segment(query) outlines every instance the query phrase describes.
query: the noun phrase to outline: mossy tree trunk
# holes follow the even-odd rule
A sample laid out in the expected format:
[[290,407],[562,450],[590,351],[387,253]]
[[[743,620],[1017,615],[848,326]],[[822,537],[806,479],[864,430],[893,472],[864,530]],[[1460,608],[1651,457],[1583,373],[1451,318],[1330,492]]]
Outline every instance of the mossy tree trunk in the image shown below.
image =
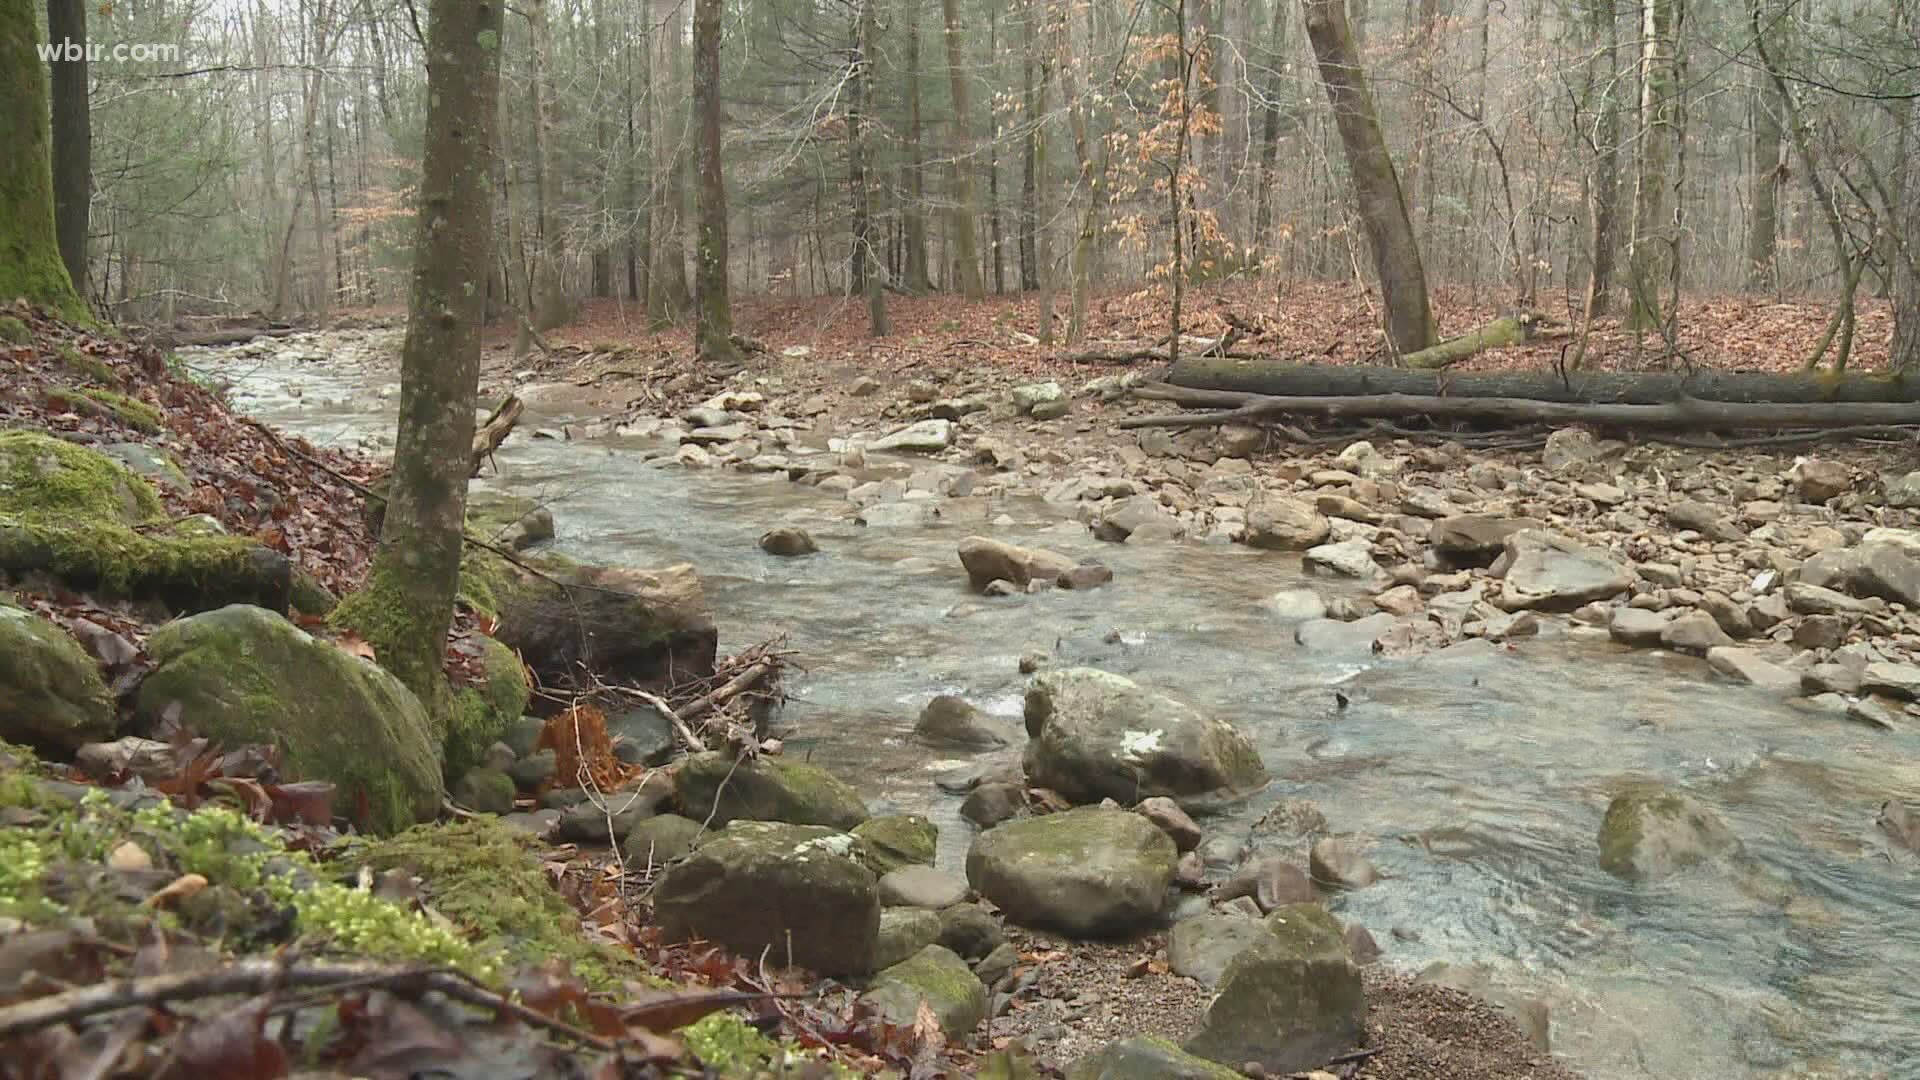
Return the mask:
[[380,545],[366,589],[342,602],[334,621],[358,630],[374,647],[379,661],[443,717],[447,694],[443,670],[445,643],[458,586],[466,491],[474,431],[480,342],[492,230],[492,164],[496,129],[502,6],[494,0],[432,0],[428,51],[429,107],[409,322],[402,353],[402,387],[392,482]]
[[[63,56],[50,64],[52,161],[56,230],[61,257],[75,291],[86,294],[87,246],[91,185],[91,139],[87,62],[83,51],[73,58]],[[56,44],[86,42],[86,0],[47,0],[49,41]]]
[[968,81],[964,65],[964,39],[956,0],[942,0],[945,45],[953,107],[955,206],[952,217],[954,251],[951,257],[957,263],[962,293],[971,300],[985,296],[985,285],[979,260],[977,233],[978,204],[973,174]]
[[0,303],[20,296],[74,317],[83,317],[86,311],[63,264],[56,236],[50,156],[49,116],[45,81],[37,50],[38,26],[32,0],[0,0],[0,143],[6,150],[0,157]]
[[735,367],[740,363],[739,353],[731,341],[732,330],[728,270],[728,233],[722,151],[719,49],[720,51],[722,0],[696,0],[694,11],[693,129],[697,136],[698,212],[695,269],[697,316],[695,339],[699,359]]
[[1305,0],[1306,29],[1343,146],[1360,217],[1369,241],[1385,307],[1387,336],[1393,349],[1400,354],[1414,353],[1434,343],[1435,331],[1421,256],[1395,169],[1359,62],[1355,33],[1350,30],[1343,0]]

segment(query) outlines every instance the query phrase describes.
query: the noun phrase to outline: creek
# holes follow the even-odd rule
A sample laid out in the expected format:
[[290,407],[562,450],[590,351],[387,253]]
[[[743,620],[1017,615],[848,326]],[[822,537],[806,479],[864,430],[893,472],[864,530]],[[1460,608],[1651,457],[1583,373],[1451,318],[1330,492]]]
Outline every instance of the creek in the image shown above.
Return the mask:
[[[784,632],[800,666],[780,726],[791,729],[784,752],[822,765],[858,786],[875,812],[922,812],[941,827],[940,863],[958,870],[973,831],[933,779],[969,760],[918,745],[910,734],[922,704],[950,692],[1018,723],[1023,685],[1017,658],[1030,649],[1120,673],[1229,719],[1256,740],[1275,782],[1241,809],[1202,825],[1242,836],[1276,804],[1309,799],[1336,832],[1367,838],[1383,881],[1331,901],[1338,914],[1372,928],[1392,966],[1483,965],[1494,990],[1538,998],[1551,1005],[1553,1050],[1594,1078],[1920,1076],[1920,866],[1889,848],[1872,821],[1883,799],[1920,802],[1920,732],[1879,733],[1714,679],[1696,659],[1549,636],[1507,647],[1470,642],[1413,660],[1381,659],[1361,643],[1309,650],[1260,601],[1283,588],[1343,588],[1303,574],[1297,557],[1201,544],[1101,544],[1064,509],[1036,500],[996,499],[986,520],[895,528],[856,526],[845,499],[774,476],[680,468],[646,439],[536,439],[574,418],[532,409],[482,485],[536,498],[553,508],[560,551],[587,560],[646,567],[688,561],[700,570],[727,652]],[[318,363],[313,345],[192,353],[188,362],[231,381],[239,409],[322,444],[391,444],[396,379],[392,336],[324,343]],[[1622,883],[1597,868],[1596,833],[1611,793],[1636,778],[1663,781],[1711,805],[1744,841],[1749,860],[1740,872],[1696,871],[1647,886]],[[972,532],[1106,562],[1116,579],[1104,588],[992,600],[969,594],[954,546]],[[757,536],[782,523],[808,529],[822,553],[792,561],[762,554]]]

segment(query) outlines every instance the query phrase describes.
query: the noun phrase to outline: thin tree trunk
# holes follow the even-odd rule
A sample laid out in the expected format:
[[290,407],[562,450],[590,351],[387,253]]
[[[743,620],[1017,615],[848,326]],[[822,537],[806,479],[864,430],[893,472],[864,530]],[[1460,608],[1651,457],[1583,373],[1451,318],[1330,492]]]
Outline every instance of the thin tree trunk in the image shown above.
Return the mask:
[[872,103],[872,45],[877,34],[873,0],[861,0],[852,53],[852,104],[847,117],[849,148],[849,179],[853,204],[853,263],[850,273],[867,302],[871,337],[886,337],[889,331],[879,255],[873,227],[872,192],[868,181],[867,160],[866,114]]
[[[91,135],[88,93],[88,67],[83,49],[75,59],[62,55],[51,61],[51,154],[56,230],[61,257],[75,292],[86,295],[88,234],[91,188]],[[67,42],[86,43],[87,0],[47,0],[49,40],[56,48]]]
[[1179,111],[1174,158],[1169,173],[1168,193],[1172,241],[1170,277],[1172,287],[1168,357],[1171,365],[1177,365],[1180,359],[1183,307],[1186,280],[1183,178],[1190,140],[1192,105],[1190,94],[1194,59],[1188,48],[1187,0],[1178,0],[1172,12],[1176,21],[1177,75],[1174,90]]
[[1895,246],[1891,259],[1893,266],[1894,333],[1890,353],[1890,368],[1902,372],[1920,372],[1920,166],[1913,161],[1912,148],[1920,145],[1920,98],[1915,98],[1906,108],[1900,141],[1909,151],[1900,158],[1898,175],[1894,183],[1897,208],[1892,215]]
[[[1054,344],[1054,292],[1056,275],[1049,237],[1047,186],[1044,182],[1048,153],[1048,139],[1046,122],[1052,63],[1042,54],[1039,59],[1039,80],[1034,99],[1032,143],[1033,147],[1032,167],[1042,178],[1032,196],[1033,239],[1035,278],[1034,286],[1038,291],[1038,336],[1042,345]],[[1044,16],[1044,0],[1036,0],[1029,9],[1030,27]],[[1035,25],[1030,32],[1028,53],[1031,59],[1040,49],[1039,29]]]
[[[1782,156],[1785,145],[1781,114],[1784,103],[1779,99],[1776,85],[1765,71],[1752,73],[1749,101],[1752,133],[1749,164],[1748,193],[1751,206],[1746,251],[1746,283],[1748,288],[1758,290],[1769,289],[1774,279],[1778,223],[1778,198],[1785,171]],[[1752,7],[1756,22],[1761,18],[1760,3]],[[1772,28],[1762,25],[1757,32],[1770,32]]]
[[963,30],[960,25],[957,0],[942,0],[945,47],[953,105],[954,152],[956,159],[953,169],[956,206],[952,219],[954,253],[952,261],[957,262],[961,290],[967,298],[976,299],[985,296],[985,285],[980,265],[976,227],[979,209],[973,175],[968,79],[964,66]]
[[[611,191],[615,181],[611,164],[614,143],[610,125],[610,104],[604,91],[605,81],[597,81],[594,102],[594,138],[599,177],[595,182],[593,249],[591,260],[591,292],[596,299],[613,296],[612,205]],[[591,9],[593,55],[596,68],[605,72],[609,63],[605,6],[602,0],[592,0]]]
[[697,319],[695,337],[698,358],[726,366],[739,366],[741,356],[731,341],[732,328],[728,274],[728,228],[722,154],[720,75],[719,54],[723,0],[695,0],[694,15],[693,126],[698,137],[698,230],[696,240]]
[[[988,205],[989,231],[994,295],[1005,294],[1005,247],[1002,208],[999,189],[999,170],[998,153],[1000,142],[991,119],[987,137],[989,190]],[[997,35],[998,19],[996,6],[988,8],[989,40],[989,79],[993,78],[999,53]]]
[[1615,260],[1619,189],[1619,101],[1614,88],[1617,78],[1618,22],[1612,0],[1590,0],[1589,16],[1592,35],[1598,54],[1595,62],[1600,65],[1601,96],[1594,134],[1595,162],[1588,193],[1590,262],[1584,317],[1589,322],[1609,309]]
[[1675,164],[1680,151],[1681,89],[1678,77],[1678,41],[1684,19],[1684,0],[1642,0],[1641,131],[1632,234],[1630,243],[1631,325],[1636,329],[1660,328],[1669,338],[1676,315],[1666,294],[1678,293],[1681,202],[1675,189]]
[[1264,60],[1268,68],[1268,77],[1262,91],[1260,148],[1256,172],[1255,205],[1251,261],[1257,264],[1266,257],[1272,238],[1272,216],[1273,188],[1278,151],[1281,114],[1280,101],[1286,85],[1284,72],[1288,3],[1284,0],[1272,0],[1272,17]]
[[529,19],[532,65],[530,80],[533,115],[531,119],[535,200],[534,217],[540,252],[534,276],[533,314],[535,328],[541,332],[566,324],[572,316],[563,281],[565,242],[559,211],[559,187],[552,159],[555,155],[553,107],[552,36],[546,0],[529,0],[527,10]]
[[1025,23],[1025,46],[1022,66],[1023,82],[1022,93],[1023,121],[1027,126],[1022,143],[1022,180],[1018,246],[1021,289],[1029,292],[1039,287],[1035,245],[1035,231],[1038,221],[1036,183],[1037,142],[1040,136],[1037,130],[1041,115],[1036,103],[1035,74],[1038,29],[1036,25],[1037,13],[1029,10]]
[[1083,204],[1074,229],[1070,258],[1071,293],[1067,341],[1075,345],[1085,339],[1094,259],[1094,243],[1098,229],[1100,201],[1096,190],[1101,187],[1091,144],[1089,107],[1076,86],[1070,15],[1063,14],[1054,24],[1052,58],[1059,74],[1075,151],[1079,181],[1077,186]]
[[919,8],[911,5],[903,17],[907,20],[907,97],[908,111],[907,186],[908,200],[903,212],[906,250],[905,264],[906,288],[916,294],[928,292],[931,287],[928,268],[928,245],[925,221],[925,187],[921,103],[921,46]]

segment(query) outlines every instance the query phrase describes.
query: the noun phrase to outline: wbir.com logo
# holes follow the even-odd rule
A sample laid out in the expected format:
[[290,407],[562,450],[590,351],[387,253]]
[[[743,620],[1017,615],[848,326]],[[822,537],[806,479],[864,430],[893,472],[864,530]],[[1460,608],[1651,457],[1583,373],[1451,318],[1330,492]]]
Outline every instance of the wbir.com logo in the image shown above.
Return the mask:
[[70,39],[36,45],[40,59],[47,63],[75,63],[83,60],[90,64],[116,63],[179,62],[182,48],[176,43],[125,43],[78,42]]

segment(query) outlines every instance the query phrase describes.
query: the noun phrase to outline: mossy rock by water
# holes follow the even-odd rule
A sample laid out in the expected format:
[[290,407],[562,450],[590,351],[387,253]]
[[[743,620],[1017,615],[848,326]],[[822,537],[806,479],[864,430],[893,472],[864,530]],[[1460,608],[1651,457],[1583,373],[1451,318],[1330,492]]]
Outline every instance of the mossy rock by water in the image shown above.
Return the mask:
[[890,1023],[911,1028],[923,1004],[933,1013],[949,1040],[958,1041],[970,1035],[986,1016],[988,989],[957,954],[936,944],[927,945],[908,959],[878,972],[864,998]]
[[235,605],[172,622],[152,635],[148,647],[158,667],[143,682],[135,704],[138,720],[149,727],[176,705],[183,725],[226,746],[271,742],[283,748],[287,768],[300,778],[332,781],[339,787],[334,808],[368,831],[388,834],[436,817],[445,798],[438,744],[424,706],[387,671],[306,633],[269,610]]
[[1234,1067],[1256,1061],[1274,1075],[1318,1068],[1333,1057],[1360,1046],[1365,1037],[1366,1004],[1360,971],[1347,952],[1342,925],[1330,914],[1315,904],[1292,904],[1277,909],[1266,918],[1268,932],[1248,944],[1230,961],[1196,1035],[1185,1045],[1188,1052]]
[[1690,797],[1654,784],[1639,784],[1628,788],[1610,802],[1598,834],[1601,868],[1627,881],[1651,881],[1724,856],[1739,854],[1743,845],[1714,812]]
[[48,620],[12,604],[0,594],[0,740],[72,751],[86,743],[112,738],[116,725],[114,698],[103,681],[97,664],[66,632]]
[[764,755],[740,762],[719,750],[688,756],[675,771],[675,794],[685,816],[719,826],[738,820],[773,821],[850,830],[868,819],[867,809],[855,790],[819,767]]
[[1077,1060],[1066,1070],[1066,1080],[1240,1080],[1242,1074],[1235,1070],[1189,1053],[1167,1040],[1149,1036],[1135,1036]]
[[1102,937],[1134,930],[1160,915],[1179,855],[1172,840],[1143,816],[1120,809],[1089,807],[1008,822],[978,835],[966,859],[966,875],[973,888],[1001,909],[1009,920],[1033,928],[1054,930],[1074,937]]
[[874,816],[852,828],[853,834],[867,842],[875,870],[882,876],[891,871],[909,865],[933,865],[937,848],[937,827],[923,816],[912,814]]
[[481,760],[487,748],[503,737],[508,727],[521,717],[529,705],[530,689],[524,668],[512,650],[490,637],[477,635],[485,678],[479,685],[462,689],[455,696],[442,752],[444,772],[450,778],[458,778]]

